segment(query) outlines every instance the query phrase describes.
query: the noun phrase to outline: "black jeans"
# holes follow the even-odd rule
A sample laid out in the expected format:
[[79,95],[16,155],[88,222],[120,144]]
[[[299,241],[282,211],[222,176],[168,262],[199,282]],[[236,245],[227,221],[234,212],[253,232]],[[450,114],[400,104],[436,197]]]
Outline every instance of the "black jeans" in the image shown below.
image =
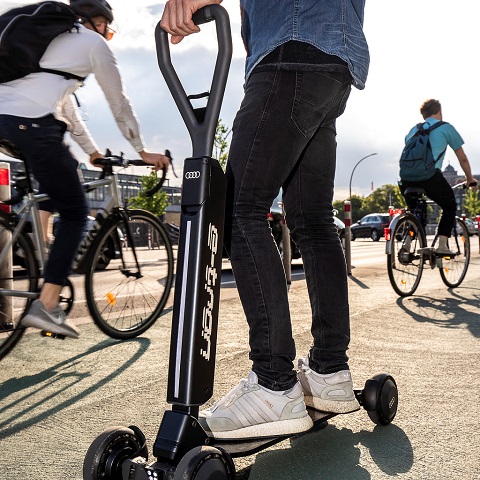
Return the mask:
[[313,345],[310,351],[311,366],[319,373],[328,373],[348,368],[346,352],[350,339],[347,279],[344,254],[333,220],[332,206],[336,160],[336,118],[343,113],[351,87],[350,74],[275,70],[253,72],[246,86],[244,99],[233,125],[233,136],[227,167],[227,206],[225,240],[242,302],[249,326],[250,358],[261,385],[274,390],[283,390],[292,387],[296,381],[293,363],[296,356],[283,266],[267,220],[267,215],[274,199],[282,186],[288,226],[302,254],[312,311],[312,325]]
[[[450,237],[455,223],[456,208],[457,208],[455,196],[452,188],[447,181],[440,170],[436,170],[435,174],[431,179],[420,182],[415,182],[402,180],[399,184],[402,196],[408,187],[417,187],[424,188],[428,197],[442,208],[442,213],[438,227],[438,234],[443,236]],[[408,204],[409,209],[414,211],[416,204]],[[407,204],[410,197],[406,196]]]
[[55,238],[44,273],[45,282],[61,285],[65,283],[72,265],[76,251],[82,238],[89,211],[87,201],[81,185],[77,171],[78,163],[64,142],[65,124],[57,120],[51,114],[45,117],[33,119],[0,114],[0,137],[7,140],[15,145],[22,155],[27,166],[39,183],[41,191],[48,194],[51,199],[51,205],[61,215]]

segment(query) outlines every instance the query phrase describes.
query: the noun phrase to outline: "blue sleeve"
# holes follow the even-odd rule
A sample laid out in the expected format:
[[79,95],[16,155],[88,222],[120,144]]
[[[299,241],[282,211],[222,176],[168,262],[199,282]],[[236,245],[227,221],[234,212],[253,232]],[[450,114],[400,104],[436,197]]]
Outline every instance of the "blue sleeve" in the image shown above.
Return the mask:
[[463,139],[454,127],[450,124],[441,127],[441,129],[445,136],[448,144],[454,151],[461,147],[464,143]]

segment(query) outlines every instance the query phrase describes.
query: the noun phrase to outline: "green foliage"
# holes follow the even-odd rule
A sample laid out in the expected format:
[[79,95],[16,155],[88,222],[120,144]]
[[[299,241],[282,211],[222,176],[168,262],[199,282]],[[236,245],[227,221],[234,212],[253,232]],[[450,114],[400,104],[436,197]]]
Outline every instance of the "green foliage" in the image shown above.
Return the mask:
[[223,120],[219,119],[216,129],[214,143],[214,156],[219,162],[223,170],[225,171],[229,150],[229,144],[227,139],[231,131],[222,121]]
[[[401,195],[399,187],[396,185],[387,184],[378,188],[367,197],[361,197],[356,195],[352,195],[351,202],[352,223],[356,222],[366,215],[372,213],[388,213],[390,205],[396,208],[403,208],[406,206],[403,196]],[[332,206],[339,212],[338,214],[339,218],[344,218],[344,201],[335,201]]]
[[130,197],[128,201],[130,207],[147,210],[157,216],[165,214],[166,209],[170,204],[166,191],[161,190],[149,198],[145,194],[145,192],[152,188],[157,184],[158,180],[156,172],[152,171],[150,174],[140,177],[141,189],[138,196]]
[[472,189],[468,189],[466,194],[463,208],[468,217],[475,218],[476,214],[480,214],[480,200],[478,195],[478,191]]

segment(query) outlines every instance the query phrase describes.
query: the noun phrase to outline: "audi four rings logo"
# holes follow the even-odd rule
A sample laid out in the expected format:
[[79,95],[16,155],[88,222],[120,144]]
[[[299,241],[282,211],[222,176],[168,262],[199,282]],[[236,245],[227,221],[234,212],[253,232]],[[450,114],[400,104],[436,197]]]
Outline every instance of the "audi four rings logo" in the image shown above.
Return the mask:
[[200,171],[190,171],[185,173],[185,178],[188,179],[196,179],[200,178]]

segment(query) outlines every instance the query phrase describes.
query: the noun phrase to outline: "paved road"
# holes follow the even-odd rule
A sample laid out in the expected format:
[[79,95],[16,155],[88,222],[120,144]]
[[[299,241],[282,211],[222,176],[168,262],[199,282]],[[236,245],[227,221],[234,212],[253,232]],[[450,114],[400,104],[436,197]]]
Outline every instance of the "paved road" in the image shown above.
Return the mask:
[[[450,291],[442,284],[437,271],[427,270],[416,296],[399,300],[389,285],[383,256],[375,254],[373,262],[362,259],[365,252],[377,250],[383,255],[384,243],[355,242],[352,262],[355,268],[349,281],[352,333],[350,363],[356,384],[360,386],[374,373],[384,371],[391,373],[398,383],[400,403],[397,417],[389,427],[375,427],[364,411],[332,419],[324,430],[282,443],[256,455],[235,460],[239,480],[395,479],[478,479],[480,468],[478,419],[480,415],[478,362],[480,331],[479,309],[480,295],[480,257],[475,247],[471,268],[463,285]],[[90,323],[81,324],[82,335],[78,341],[45,339],[36,334],[27,335],[9,356],[0,362],[0,479],[82,480],[81,469],[86,450],[95,437],[109,426],[136,424],[144,431],[151,449],[165,405],[169,334],[171,313],[170,309],[144,337],[122,343],[107,338]],[[214,399],[226,393],[249,369],[246,325],[236,289],[230,283],[222,289],[217,370]],[[310,345],[308,296],[302,273],[296,269],[290,293],[294,331],[299,356],[303,355]]]

